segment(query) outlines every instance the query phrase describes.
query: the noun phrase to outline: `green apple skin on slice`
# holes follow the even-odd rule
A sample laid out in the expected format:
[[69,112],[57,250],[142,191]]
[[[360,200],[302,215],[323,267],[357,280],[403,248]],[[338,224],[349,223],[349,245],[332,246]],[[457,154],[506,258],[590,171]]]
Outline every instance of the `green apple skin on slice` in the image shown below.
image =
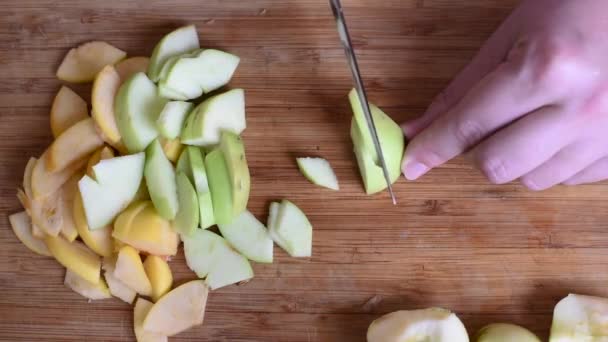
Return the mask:
[[182,172],[177,172],[177,189],[179,204],[179,210],[173,223],[175,230],[182,236],[186,236],[191,235],[198,226],[200,214],[199,213],[199,208],[197,195],[193,186],[187,176]]
[[195,49],[190,52],[170,57],[163,65],[160,72],[159,77],[158,85],[159,91],[159,95],[164,98],[175,100],[183,100],[181,101],[189,100],[187,96],[167,86],[165,80],[169,72],[179,59],[183,57],[190,57],[195,56],[203,50],[199,49]]
[[296,160],[300,170],[306,178],[314,184],[333,190],[339,190],[339,184],[336,175],[328,161],[322,158],[312,158],[308,157],[306,158],[297,158]]
[[175,139],[180,135],[186,118],[194,106],[192,103],[180,101],[171,101],[166,103],[157,120],[157,128],[162,136],[168,139]]
[[164,63],[166,62],[168,58],[188,52],[200,48],[197,31],[194,25],[189,25],[177,29],[164,36],[155,47],[151,56],[148,71],[148,75],[151,80],[155,82],[159,81],[160,72]]
[[200,278],[206,278],[214,264],[213,256],[216,249],[225,242],[222,237],[214,233],[204,230],[196,230],[189,236],[183,236],[182,238],[184,245],[184,253],[188,267]]
[[165,104],[166,100],[158,96],[155,84],[147,78],[143,71],[135,74],[130,78],[120,87],[116,96],[115,107],[115,113],[118,128],[125,145],[130,153],[143,151],[158,135],[158,131],[156,125],[156,121]]
[[131,203],[139,188],[143,177],[145,158],[145,154],[143,152],[135,154],[103,160],[96,164],[93,168],[95,179],[85,175],[78,184],[82,199],[86,218],[89,229],[93,230],[102,228],[111,223],[118,214]]
[[215,219],[217,224],[226,224],[231,222],[233,218],[232,195],[231,184],[227,167],[224,156],[220,150],[214,150],[205,156],[205,164],[207,168],[207,172],[214,212]]
[[312,254],[312,226],[303,212],[294,204],[287,200],[282,200],[276,219],[270,227],[270,234],[274,241],[292,257],[310,257]]
[[484,327],[478,332],[476,341],[479,342],[541,342],[541,340],[534,334],[528,330],[518,325],[502,323],[493,323],[495,324],[490,324]]
[[200,225],[203,230],[215,224],[215,216],[213,210],[213,206],[204,159],[203,151],[199,148],[194,146],[189,146],[184,150],[188,156],[188,160],[190,165],[190,179],[193,183],[197,192],[200,218]]
[[232,189],[233,210],[235,216],[246,210],[250,192],[250,175],[245,153],[244,143],[240,136],[232,132],[224,131],[221,137],[219,148],[224,155],[227,165],[230,177]]
[[599,342],[608,341],[608,327],[607,323],[608,311],[608,299],[604,298],[573,294],[570,294],[559,302],[554,308],[553,319],[550,335],[549,342],[577,342],[582,341]]
[[197,106],[191,114],[196,116],[187,120],[182,133],[181,138],[182,143],[187,145],[208,146],[219,144],[222,131],[229,131],[239,135],[246,127],[244,89],[233,89],[209,98]]
[[148,147],[146,151],[145,177],[151,199],[160,216],[168,220],[173,220],[178,212],[179,206],[175,171],[172,164],[166,157],[158,140],[154,140]]
[[250,260],[262,263],[272,263],[273,259],[273,241],[264,225],[256,219],[254,215],[247,210],[245,210],[230,223],[218,225],[222,235],[230,245]]

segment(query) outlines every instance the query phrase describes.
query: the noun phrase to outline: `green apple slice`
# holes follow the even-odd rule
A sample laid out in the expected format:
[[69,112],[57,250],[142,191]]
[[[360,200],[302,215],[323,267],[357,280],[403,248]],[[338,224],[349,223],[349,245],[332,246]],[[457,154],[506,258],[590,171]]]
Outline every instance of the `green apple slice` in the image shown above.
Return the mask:
[[210,191],[212,199],[215,220],[217,224],[228,224],[234,217],[233,213],[231,184],[227,166],[225,160],[224,156],[220,150],[214,150],[205,156],[205,164],[207,167],[207,172]]
[[130,78],[120,87],[116,96],[115,107],[115,113],[117,121],[117,125],[124,143],[130,153],[143,151],[158,135],[156,124],[159,115],[165,104],[166,100],[159,96],[155,84],[147,78],[143,72],[138,72]]
[[245,101],[243,89],[234,89],[229,91],[216,95],[204,101],[193,110],[190,116],[194,116],[191,120],[187,120],[182,133],[181,140],[183,144],[189,145],[208,146],[220,143],[221,131],[229,131],[239,135],[246,128],[245,111]]
[[246,209],[230,223],[218,225],[221,233],[228,243],[243,255],[253,261],[264,263],[272,263],[273,259],[273,241],[264,225],[256,219],[257,218]]
[[187,176],[182,172],[177,172],[177,191],[179,203],[179,210],[173,224],[176,231],[182,236],[186,235],[191,235],[194,230],[198,227],[200,214],[199,213],[199,208],[197,195],[193,186]]
[[198,35],[194,25],[189,25],[177,29],[164,36],[155,47],[151,56],[148,71],[149,78],[155,82],[159,81],[160,72],[164,64],[168,58],[182,54],[191,51],[200,47]]
[[270,235],[274,241],[292,257],[310,257],[312,254],[312,226],[303,212],[294,204],[287,200],[283,200],[281,204],[275,219],[269,227]]
[[135,154],[103,160],[96,164],[93,168],[95,179],[85,175],[78,184],[83,203],[88,226],[92,230],[100,229],[111,223],[118,214],[131,203],[137,192],[143,177],[145,155],[143,152]]
[[518,325],[502,323],[493,323],[495,324],[490,324],[484,327],[478,332],[476,341],[479,342],[541,342],[537,336],[528,330]]
[[246,210],[250,191],[250,175],[245,153],[244,144],[240,136],[232,132],[224,131],[221,136],[219,148],[224,155],[230,176],[232,193],[233,208],[235,216]]
[[300,170],[308,180],[309,180],[314,184],[333,190],[339,190],[339,184],[336,175],[328,161],[322,158],[313,158],[308,157],[304,158],[297,158],[297,163]]
[[154,140],[146,150],[145,177],[149,193],[155,208],[162,217],[168,220],[175,219],[179,206],[175,171],[172,164],[166,157],[158,140]]
[[278,214],[280,207],[280,203],[276,202],[271,202],[269,209],[269,214],[267,222],[267,226],[269,230],[270,231],[274,230],[276,226],[276,222],[278,215]]
[[188,146],[185,150],[190,164],[190,168],[191,180],[195,186],[198,198],[200,219],[200,225],[203,230],[215,224],[215,216],[213,210],[212,198],[208,182],[207,174],[204,162],[204,155],[200,148],[192,146]]
[[553,319],[549,342],[573,342],[586,341],[593,342],[608,341],[608,299],[604,298],[572,294],[570,294],[559,302],[554,308]]
[[180,101],[171,101],[166,103],[157,120],[157,128],[162,136],[168,139],[174,139],[180,136],[186,117],[193,108],[192,103]]
[[214,261],[213,257],[216,249],[221,245],[225,243],[224,239],[220,236],[214,233],[204,230],[196,230],[189,236],[183,236],[182,238],[184,245],[184,253],[188,267],[200,278],[206,278],[214,265]]
[[453,313],[448,310],[438,308],[420,309],[418,310],[392,312],[377,319],[368,327],[367,338],[367,342],[390,342],[413,341],[438,342],[469,342],[469,338],[465,327],[458,317]]

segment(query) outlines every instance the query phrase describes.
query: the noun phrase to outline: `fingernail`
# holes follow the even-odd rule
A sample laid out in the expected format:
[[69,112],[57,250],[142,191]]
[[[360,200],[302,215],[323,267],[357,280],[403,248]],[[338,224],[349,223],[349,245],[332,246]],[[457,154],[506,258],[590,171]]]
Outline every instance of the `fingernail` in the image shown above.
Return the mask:
[[411,180],[415,180],[417,179],[429,171],[430,169],[429,167],[421,163],[414,160],[409,162],[405,164],[403,172],[406,179]]

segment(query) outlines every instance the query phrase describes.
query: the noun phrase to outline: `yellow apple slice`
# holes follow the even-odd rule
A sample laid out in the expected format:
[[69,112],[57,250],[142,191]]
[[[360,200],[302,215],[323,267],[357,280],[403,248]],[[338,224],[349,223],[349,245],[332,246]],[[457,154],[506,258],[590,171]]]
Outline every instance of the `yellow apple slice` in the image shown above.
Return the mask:
[[148,68],[149,62],[149,58],[140,56],[135,57],[131,57],[121,61],[115,65],[116,71],[120,77],[121,81],[123,81],[127,79],[136,73],[141,72],[146,72]]
[[87,118],[69,128],[56,139],[49,148],[49,152],[46,166],[48,171],[52,172],[56,172],[61,170],[92,153],[98,148],[103,146],[104,142],[97,132],[95,127],[95,123],[93,119]]
[[59,206],[59,199],[57,194],[47,197],[40,201],[35,200],[28,198],[26,194],[20,189],[18,189],[17,196],[22,205],[31,218],[34,225],[43,230],[45,234],[52,236],[57,236],[61,230],[63,222],[63,217],[61,211],[62,206]]
[[69,242],[61,237],[55,237],[47,236],[45,239],[46,244],[52,254],[58,262],[68,269],[70,269],[81,277],[90,282],[96,284],[99,282],[100,276],[101,262],[99,257],[83,244],[78,241]]
[[141,259],[137,250],[130,246],[126,245],[120,249],[114,271],[114,276],[139,294],[146,296],[150,296],[152,293],[152,287],[150,281],[147,276]]
[[46,235],[42,229],[41,229],[36,225],[32,223],[32,234],[35,238],[40,239],[44,239]]
[[135,291],[130,288],[117,278],[114,275],[115,266],[116,262],[116,257],[105,257],[102,264],[102,268],[104,271],[104,275],[105,279],[108,284],[109,288],[111,294],[129,304],[132,304],[137,294]]
[[93,171],[93,167],[102,160],[110,159],[116,156],[113,150],[107,146],[102,147],[104,148],[99,149],[94,153],[92,154],[87,163],[86,170],[86,174],[95,180],[95,176]]
[[154,302],[158,301],[160,298],[170,290],[173,282],[173,278],[171,270],[167,262],[160,256],[148,255],[143,265],[152,287],[152,292],[151,296]]
[[77,230],[84,243],[93,251],[100,256],[107,257],[111,256],[113,252],[112,229],[111,225],[95,230],[90,230],[87,223],[81,197],[79,193],[77,193],[74,199],[73,206],[73,210],[74,222]]
[[115,68],[111,65],[106,65],[97,75],[93,84],[91,100],[92,104],[92,116],[100,130],[105,141],[112,145],[121,144],[121,137],[116,123],[114,111],[114,100],[119,87],[121,83],[121,79]]
[[64,280],[64,284],[70,288],[77,293],[89,299],[94,300],[104,299],[111,298],[111,295],[108,286],[104,280],[100,278],[97,283],[92,283],[84,279],[74,272],[67,268]]
[[134,331],[136,338],[137,342],[164,342],[168,341],[167,336],[156,333],[146,331],[143,327],[144,320],[147,316],[149,312],[153,305],[153,303],[139,297],[135,304],[134,311]]
[[31,199],[33,198],[33,194],[31,185],[32,173],[37,161],[37,159],[33,157],[30,157],[24,171],[23,184],[23,188],[27,197]]
[[75,240],[78,236],[78,231],[74,219],[74,214],[73,210],[74,206],[74,199],[78,190],[78,181],[83,176],[82,172],[79,172],[74,175],[62,186],[61,191],[60,198],[58,203],[61,208],[62,219],[61,234],[70,242]]
[[208,293],[208,289],[203,280],[195,280],[186,283],[174,289],[162,297],[150,310],[144,321],[143,327],[146,331],[158,333],[167,336],[172,336],[197,325],[201,325],[203,322]]
[[43,240],[38,239],[32,235],[32,226],[31,221],[29,217],[25,211],[24,211],[9,215],[9,220],[14,233],[21,242],[29,249],[35,253],[45,256],[51,256],[51,253]]
[[50,153],[50,148],[48,148],[37,161],[33,169],[31,179],[32,200],[39,200],[52,194],[58,190],[69,178],[86,165],[87,159],[84,158],[57,172],[49,172],[47,169],[47,164],[48,156]]
[[99,41],[91,41],[70,50],[64,58],[57,71],[56,75],[60,80],[77,83],[89,82],[93,80],[98,72],[105,66],[114,64],[126,57],[126,52],[123,51],[105,42]]
[[166,156],[171,162],[176,163],[185,147],[181,142],[179,138],[171,139],[167,139],[163,137],[159,137],[159,141],[164,152]]
[[62,134],[65,130],[88,117],[88,110],[87,103],[81,97],[68,87],[62,86],[55,97],[51,108],[50,117],[50,124],[53,135],[56,138]]

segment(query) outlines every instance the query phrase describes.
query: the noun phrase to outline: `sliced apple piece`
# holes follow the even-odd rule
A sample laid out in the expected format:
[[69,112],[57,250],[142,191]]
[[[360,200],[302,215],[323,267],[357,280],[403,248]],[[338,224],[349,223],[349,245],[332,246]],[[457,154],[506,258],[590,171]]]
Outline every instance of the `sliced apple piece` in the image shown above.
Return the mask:
[[53,142],[49,148],[49,152],[46,165],[47,171],[56,172],[64,169],[70,165],[86,157],[92,153],[98,148],[102,146],[104,142],[97,133],[93,119],[88,118],[73,125],[64,132]]
[[58,190],[67,180],[86,165],[87,159],[84,158],[71,164],[62,170],[55,172],[49,172],[47,165],[48,157],[50,153],[50,146],[38,160],[32,172],[31,181],[31,187],[33,195],[32,200],[39,200],[52,194]]
[[88,110],[87,103],[81,97],[68,87],[62,86],[55,97],[51,108],[50,117],[50,124],[52,133],[55,138],[59,137],[64,131],[78,122],[88,118]]
[[233,208],[233,214],[236,216],[245,210],[247,206],[250,190],[250,175],[245,153],[244,144],[240,136],[232,132],[224,131],[221,136],[219,148],[223,152],[230,176],[232,194]]
[[134,312],[134,331],[136,338],[137,342],[168,342],[167,336],[160,334],[151,332],[144,330],[143,323],[148,314],[150,310],[154,304],[140,297],[139,297],[135,303]]
[[104,276],[109,288],[111,294],[116,297],[129,304],[132,304],[138,292],[136,292],[114,276],[114,273],[116,261],[116,257],[105,257],[103,260],[102,267],[104,271]]
[[180,101],[168,101],[165,105],[159,116],[157,123],[158,129],[162,137],[169,139],[176,139],[181,133],[184,123],[187,116],[193,108],[193,104],[188,102]]
[[189,145],[207,146],[218,144],[220,141],[221,131],[227,131],[239,134],[246,128],[245,109],[245,101],[243,89],[232,89],[232,90],[210,97],[199,105],[191,112],[190,116],[195,115],[192,119],[186,121],[182,134],[182,143]]
[[44,239],[46,235],[45,232],[36,225],[32,223],[32,234],[35,238],[43,240]]
[[264,225],[255,218],[249,211],[245,210],[238,216],[228,224],[219,224],[219,229],[222,235],[230,245],[243,255],[251,260],[262,263],[272,263],[273,259],[273,241]]
[[102,160],[114,158],[116,153],[110,148],[105,146],[95,152],[92,154],[87,163],[86,170],[86,174],[90,177],[94,179],[93,167],[97,164]]
[[217,224],[224,224],[228,223],[233,219],[234,215],[231,184],[229,173],[224,156],[220,150],[214,150],[205,157],[205,163],[206,165],[210,191],[212,199],[215,220]]
[[192,235],[183,237],[185,258],[188,266],[199,278],[205,278],[210,272],[215,262],[214,257],[214,253],[218,246],[226,243],[222,237],[212,232],[206,232],[203,230],[196,230]]
[[32,174],[37,161],[37,159],[33,157],[30,157],[28,161],[24,170],[23,183],[22,183],[24,191],[26,195],[29,199],[33,199],[33,193],[31,185]]
[[79,235],[87,246],[98,255],[105,257],[111,256],[113,252],[112,229],[112,225],[108,225],[100,229],[94,230],[90,230],[88,226],[80,194],[79,193],[74,197],[73,208],[74,223]]
[[64,284],[75,292],[91,300],[97,300],[111,298],[111,295],[107,284],[101,277],[97,283],[92,283],[86,280],[74,272],[67,268],[64,280]]
[[92,107],[92,116],[100,130],[105,141],[114,146],[121,146],[121,136],[116,121],[114,109],[115,98],[122,81],[116,69],[111,65],[106,65],[97,75],[93,84],[91,97]]
[[162,137],[159,137],[159,141],[166,156],[172,163],[177,163],[178,159],[185,147],[185,145],[181,144],[181,140],[179,138],[173,139],[166,139]]
[[61,237],[54,237],[48,236],[44,239],[46,244],[51,253],[60,264],[77,274],[84,279],[94,284],[98,283],[100,279],[100,273],[101,263],[100,258],[83,244],[78,241],[69,242]]
[[215,217],[213,209],[212,199],[208,182],[207,174],[204,162],[204,156],[201,148],[190,146],[186,148],[187,153],[182,154],[184,159],[183,163],[187,162],[188,166],[183,166],[185,174],[187,174],[191,182],[194,184],[198,198],[200,219],[199,219],[201,228],[205,229],[215,224]]
[[208,296],[208,288],[202,280],[194,280],[181,285],[165,295],[150,309],[144,321],[143,330],[169,336],[175,335],[194,326],[201,325],[203,322],[206,304]]
[[61,80],[74,83],[80,83],[89,82],[93,80],[97,74],[104,66],[114,64],[122,59],[126,56],[125,52],[103,41],[91,41],[70,50],[64,58],[55,75]]
[[280,205],[275,221],[269,224],[269,233],[273,240],[292,257],[310,257],[312,253],[312,226],[303,212],[294,204],[287,200],[283,200]]
[[479,342],[541,342],[537,336],[528,330],[518,325],[502,323],[493,323],[495,324],[490,324],[484,327],[478,332],[476,341]]
[[9,215],[9,220],[13,231],[17,238],[29,249],[35,253],[40,255],[47,256],[51,256],[51,253],[47,247],[44,241],[37,238],[32,235],[32,225],[31,220],[25,211],[24,211]]
[[158,140],[154,140],[146,150],[146,160],[144,174],[149,193],[153,203],[160,215],[166,219],[171,220],[175,218],[178,211],[179,204],[175,171],[172,164],[166,157]]
[[147,276],[141,259],[137,250],[131,246],[125,245],[119,251],[113,275],[126,285],[140,294],[146,296],[150,296],[152,293],[152,287],[150,281]]
[[148,68],[149,62],[149,57],[138,56],[136,57],[131,57],[118,62],[115,66],[116,71],[119,75],[120,79],[123,81],[129,78],[136,73],[141,72],[146,72]]
[[159,79],[161,69],[166,61],[171,57],[186,53],[199,48],[200,46],[197,32],[194,25],[189,25],[177,29],[164,36],[155,47],[151,56],[148,71],[148,76],[152,81],[157,82]]
[[163,258],[149,254],[146,258],[143,264],[146,274],[150,281],[152,288],[151,298],[156,302],[165,294],[170,290],[173,283],[173,278],[171,270],[167,262]]
[[17,196],[23,207],[31,218],[34,225],[43,230],[46,235],[56,236],[60,233],[63,223],[63,215],[62,210],[63,206],[60,205],[59,193],[57,192],[52,195],[39,200],[31,199],[20,189],[18,189]]
[[336,175],[328,161],[322,158],[312,158],[308,157],[306,158],[297,158],[297,163],[300,170],[308,180],[317,185],[334,190],[339,190],[339,184]]
[[413,341],[440,342],[468,342],[469,340],[466,329],[463,324],[455,314],[447,310],[439,308],[431,308],[427,309],[406,311],[399,311],[387,314],[375,320],[369,327],[367,333],[367,342],[390,342]]
[[62,186],[58,205],[61,207],[62,220],[61,233],[69,242],[74,241],[78,236],[78,231],[74,219],[74,214],[73,210],[74,204],[74,199],[78,190],[78,181],[82,174],[81,172],[74,175]]
[[280,203],[278,202],[271,202],[271,203],[269,207],[269,215],[267,221],[267,226],[269,230],[275,230],[276,228],[276,223],[280,207]]
[[176,231],[182,235],[190,235],[198,227],[200,214],[198,200],[196,192],[188,177],[182,172],[178,172],[177,177],[177,189],[179,204],[179,209],[173,223]]
[[555,342],[604,341],[608,340],[608,328],[606,316],[608,318],[608,299],[604,298],[573,294],[569,294],[556,305],[554,309],[553,318],[549,342]]

